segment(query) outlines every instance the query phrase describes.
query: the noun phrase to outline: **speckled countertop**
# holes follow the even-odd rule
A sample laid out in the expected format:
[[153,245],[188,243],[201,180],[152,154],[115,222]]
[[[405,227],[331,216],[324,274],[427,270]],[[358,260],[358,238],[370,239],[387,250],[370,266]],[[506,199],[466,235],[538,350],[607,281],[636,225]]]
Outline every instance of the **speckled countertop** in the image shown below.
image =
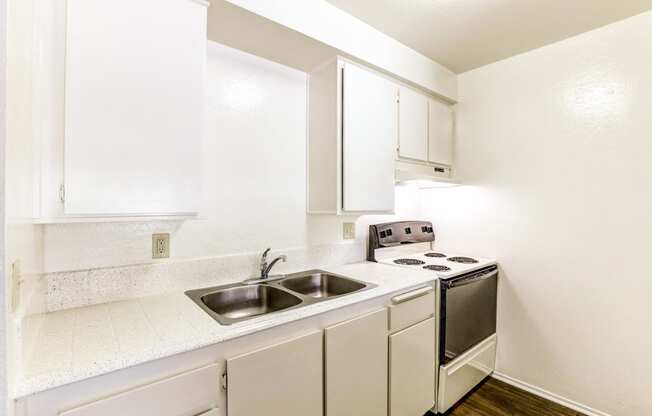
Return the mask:
[[437,278],[434,273],[367,262],[326,268],[328,271],[378,285],[376,288],[284,312],[280,312],[227,326],[220,325],[197,306],[183,293],[174,293],[67,310],[27,317],[23,325],[23,344],[21,369],[14,394],[17,398],[153,360],[207,346],[342,307],[430,282]]

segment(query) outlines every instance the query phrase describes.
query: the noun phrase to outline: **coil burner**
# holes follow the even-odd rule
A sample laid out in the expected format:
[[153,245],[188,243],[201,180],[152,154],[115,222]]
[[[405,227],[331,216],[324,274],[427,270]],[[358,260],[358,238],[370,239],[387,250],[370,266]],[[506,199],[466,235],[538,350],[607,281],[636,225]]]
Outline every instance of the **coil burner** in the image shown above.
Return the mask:
[[417,259],[405,258],[401,258],[403,259],[398,259],[394,260],[394,263],[402,265],[409,265],[413,266],[426,264],[424,263],[426,262]]
[[453,262],[467,264],[478,263],[478,260],[468,257],[452,257],[447,259],[447,260]]
[[451,270],[449,267],[441,265],[427,265],[422,268],[434,271],[442,272],[446,272]]

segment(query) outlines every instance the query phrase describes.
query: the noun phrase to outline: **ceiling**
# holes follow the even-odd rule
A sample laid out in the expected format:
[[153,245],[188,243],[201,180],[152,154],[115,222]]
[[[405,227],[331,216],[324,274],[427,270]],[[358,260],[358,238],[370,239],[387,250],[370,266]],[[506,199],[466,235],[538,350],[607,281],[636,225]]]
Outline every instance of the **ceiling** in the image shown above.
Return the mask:
[[533,49],[558,41],[652,9],[652,0],[326,0],[334,5],[454,71],[460,73]]

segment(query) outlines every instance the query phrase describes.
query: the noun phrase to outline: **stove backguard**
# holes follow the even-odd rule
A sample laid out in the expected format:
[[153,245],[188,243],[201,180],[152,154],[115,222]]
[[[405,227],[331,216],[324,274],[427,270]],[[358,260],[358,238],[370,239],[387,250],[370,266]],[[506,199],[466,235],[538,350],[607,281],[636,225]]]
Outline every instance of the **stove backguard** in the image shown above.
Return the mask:
[[430,242],[435,240],[434,230],[431,222],[423,221],[403,221],[399,222],[393,222],[380,224],[370,225],[369,230],[369,236],[367,260],[376,262],[375,251],[378,249],[408,244]]

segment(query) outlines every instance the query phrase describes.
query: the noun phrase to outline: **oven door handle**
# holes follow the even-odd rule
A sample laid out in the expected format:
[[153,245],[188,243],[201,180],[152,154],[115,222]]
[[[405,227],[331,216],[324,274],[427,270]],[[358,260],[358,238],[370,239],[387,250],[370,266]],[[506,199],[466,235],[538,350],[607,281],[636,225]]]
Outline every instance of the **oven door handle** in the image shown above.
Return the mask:
[[467,285],[475,283],[484,280],[488,279],[497,275],[499,270],[495,269],[491,271],[486,273],[477,274],[467,278],[449,282],[445,282],[446,289],[450,289]]

